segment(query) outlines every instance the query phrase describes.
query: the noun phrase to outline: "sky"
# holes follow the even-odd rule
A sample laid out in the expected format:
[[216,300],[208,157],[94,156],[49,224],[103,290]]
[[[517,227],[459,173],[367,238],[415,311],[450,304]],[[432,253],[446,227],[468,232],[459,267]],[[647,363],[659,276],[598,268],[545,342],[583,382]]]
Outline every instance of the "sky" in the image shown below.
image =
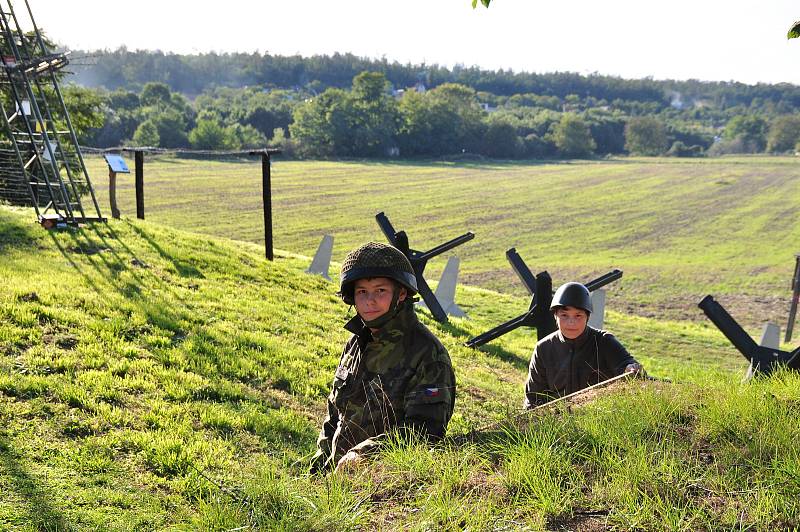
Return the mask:
[[[254,52],[305,56],[349,52],[358,56],[419,64],[458,65],[541,73],[554,71],[609,75],[627,78],[682,79],[800,84],[800,39],[787,40],[786,33],[793,22],[800,19],[800,2],[785,0],[674,0],[670,2],[639,0],[493,0],[490,7],[471,8],[471,0],[263,0],[259,1],[229,0],[218,2],[175,0],[75,0],[29,0],[37,25],[53,39],[71,49],[150,49],[181,53],[222,52]],[[18,12],[24,9],[24,0],[11,0]]]

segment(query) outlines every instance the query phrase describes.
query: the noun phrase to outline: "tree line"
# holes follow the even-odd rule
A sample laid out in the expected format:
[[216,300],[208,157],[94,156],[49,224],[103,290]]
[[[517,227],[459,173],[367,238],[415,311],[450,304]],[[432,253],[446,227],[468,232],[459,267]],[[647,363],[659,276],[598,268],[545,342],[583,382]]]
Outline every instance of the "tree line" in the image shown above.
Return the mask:
[[570,73],[534,74],[392,63],[344,54],[306,58],[248,54],[219,54],[183,55],[121,50],[102,53],[92,69],[77,70],[74,79],[101,87],[71,86],[86,116],[95,116],[80,133],[82,142],[102,148],[124,144],[173,148],[242,149],[273,145],[296,157],[431,157],[471,154],[502,158],[578,157],[624,153],[653,155],[696,156],[704,154],[783,152],[795,150],[800,132],[800,88],[790,85],[748,85],[722,82],[630,80],[598,75],[586,76]]
[[749,108],[732,108],[725,111],[705,107],[682,109],[672,106],[654,109],[635,101],[608,101],[572,96],[561,98],[530,93],[499,97],[462,84],[445,83],[431,89],[413,88],[398,92],[380,72],[362,72],[354,77],[349,88],[328,88],[317,94],[304,89],[214,88],[191,100],[162,83],[149,82],[138,92],[121,89],[109,91],[70,86],[65,92],[82,143],[99,147],[126,145],[223,150],[258,148],[268,145],[283,149],[287,156],[315,158],[326,157],[432,157],[473,154],[496,158],[584,157],[611,154],[671,155],[680,157],[732,153],[783,152],[795,150],[800,136],[800,113],[755,112]]
[[655,103],[660,106],[669,105],[674,94],[681,94],[685,101],[702,101],[704,105],[727,108],[736,106],[757,107],[764,105],[796,109],[800,107],[800,87],[789,84],[763,84],[751,85],[735,82],[716,82],[639,79],[631,80],[596,74],[586,76],[571,72],[537,73],[490,70],[458,65],[450,69],[439,65],[415,64],[359,57],[348,53],[305,57],[298,55],[288,56],[254,53],[231,53],[179,54],[140,50],[131,51],[123,47],[114,50],[72,51],[77,63],[72,65],[72,78],[78,85],[138,91],[148,82],[164,82],[174,91],[193,97],[216,87],[258,86],[288,89],[302,87],[318,93],[329,87],[348,88],[356,75],[364,71],[381,72],[395,88],[409,87],[420,81],[430,88],[446,83],[457,83],[499,96],[530,93],[563,98],[569,95],[600,100],[626,100]]

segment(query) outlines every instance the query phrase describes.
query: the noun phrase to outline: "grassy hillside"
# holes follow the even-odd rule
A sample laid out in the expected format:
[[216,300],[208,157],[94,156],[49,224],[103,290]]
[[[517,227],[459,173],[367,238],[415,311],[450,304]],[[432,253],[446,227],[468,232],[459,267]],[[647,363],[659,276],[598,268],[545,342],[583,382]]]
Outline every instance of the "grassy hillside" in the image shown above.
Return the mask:
[[[371,162],[322,162],[282,161],[276,156],[273,171],[275,246],[311,256],[324,233],[335,235],[335,257],[342,259],[346,251],[366,238],[383,239],[373,215],[384,210],[398,229],[407,230],[414,248],[426,250],[471,229],[477,238],[454,251],[462,260],[462,273],[465,283],[523,296],[524,291],[505,259],[505,251],[514,245],[533,271],[549,270],[556,284],[570,280],[588,280],[616,267],[626,273],[609,294],[611,306],[640,316],[697,321],[706,319],[695,305],[704,294],[713,293],[756,335],[767,319],[785,326],[795,254],[800,251],[800,179],[800,159],[788,157],[751,157],[698,160],[672,159],[626,159],[580,162],[527,163]],[[227,162],[148,157],[145,164],[147,218],[183,229],[263,243],[259,160]],[[106,170],[99,157],[89,160],[105,209]],[[119,194],[123,212],[134,215],[132,179],[124,178]],[[444,257],[430,263],[430,278],[437,278],[446,261]]]
[[302,273],[309,260],[284,253],[272,264],[262,260],[259,247],[126,219],[73,231],[47,233],[32,223],[32,213],[0,207],[0,462],[0,528],[26,530],[236,529],[349,530],[358,527],[392,529],[581,529],[613,526],[625,529],[782,528],[800,525],[800,457],[796,449],[800,378],[786,373],[745,387],[738,384],[745,362],[716,330],[704,323],[671,322],[610,312],[607,324],[651,371],[674,382],[631,382],[602,392],[570,410],[518,417],[522,384],[535,334],[521,329],[476,352],[462,346],[467,338],[526,308],[526,299],[475,288],[460,288],[457,299],[472,317],[441,326],[420,315],[451,351],[460,387],[449,440],[432,451],[416,442],[394,442],[372,468],[351,474],[312,479],[305,475],[306,458],[312,453],[331,376],[346,334],[341,328],[347,312],[331,283]]

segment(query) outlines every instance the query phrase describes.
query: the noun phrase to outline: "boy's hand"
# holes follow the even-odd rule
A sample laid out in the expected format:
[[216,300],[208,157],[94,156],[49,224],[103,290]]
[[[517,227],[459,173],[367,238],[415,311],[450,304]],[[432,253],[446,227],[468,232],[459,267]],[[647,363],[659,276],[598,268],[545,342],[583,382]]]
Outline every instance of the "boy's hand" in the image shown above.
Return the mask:
[[631,373],[635,376],[642,377],[646,375],[646,373],[642,365],[637,362],[629,364],[625,367],[624,373]]
[[338,472],[344,472],[357,470],[366,460],[365,457],[355,451],[351,450],[339,459],[335,471]]

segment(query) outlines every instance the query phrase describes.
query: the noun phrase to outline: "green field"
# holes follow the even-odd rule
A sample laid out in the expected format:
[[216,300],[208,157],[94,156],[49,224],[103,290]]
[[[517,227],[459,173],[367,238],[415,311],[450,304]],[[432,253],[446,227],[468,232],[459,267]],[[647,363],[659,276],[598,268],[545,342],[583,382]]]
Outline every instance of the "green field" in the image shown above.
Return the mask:
[[[334,259],[341,260],[348,249],[368,239],[383,239],[373,215],[384,210],[397,229],[406,230],[415,249],[425,250],[470,230],[477,238],[457,249],[463,283],[521,295],[525,292],[505,259],[505,250],[514,246],[534,273],[549,270],[556,284],[570,280],[588,280],[617,267],[624,271],[624,278],[609,288],[609,307],[641,316],[696,321],[706,319],[695,305],[704,294],[712,293],[755,335],[767,319],[785,326],[795,254],[800,251],[800,160],[789,157],[747,157],[696,160],[676,159],[618,159],[584,162],[510,163],[392,162],[318,162],[282,161],[276,156],[273,168],[275,248],[312,256],[323,234],[335,235]],[[258,243],[264,241],[259,160],[226,162],[164,157],[145,160],[146,218],[182,229]],[[104,211],[108,211],[104,162],[97,156],[88,160]],[[135,216],[132,177],[124,177],[118,195],[124,215]],[[447,259],[443,257],[430,263],[428,277],[436,280]]]
[[[275,162],[277,260],[263,259],[258,162],[202,162],[168,158],[147,164],[147,221],[135,221],[131,186],[119,190],[124,220],[48,233],[35,224],[32,210],[0,206],[0,513],[1,530],[604,530],[783,530],[800,528],[800,376],[786,372],[741,385],[746,361],[695,307],[701,295],[712,292],[755,335],[770,316],[785,324],[794,251],[799,251],[797,162],[789,158],[726,159],[689,162],[653,159],[538,164]],[[418,441],[390,441],[370,468],[319,478],[305,474],[345,334],[346,307],[335,297],[336,284],[302,273],[326,227],[336,236],[336,259],[366,238],[382,239],[372,216],[381,209],[423,249],[472,229],[477,238],[459,249],[465,282],[455,297],[470,317],[438,325],[424,310],[418,313],[451,353],[458,382],[457,401],[447,440],[431,449]],[[630,381],[586,396],[574,404],[537,415],[520,415],[523,384],[536,331],[521,328],[475,351],[464,346],[465,340],[523,311],[529,303],[503,254],[514,245],[534,272],[548,268],[557,283],[574,276],[583,280],[619,266],[626,276],[611,288],[606,324],[659,381]],[[91,159],[91,167],[105,208],[102,161]],[[432,280],[446,261],[441,258],[431,263]]]

